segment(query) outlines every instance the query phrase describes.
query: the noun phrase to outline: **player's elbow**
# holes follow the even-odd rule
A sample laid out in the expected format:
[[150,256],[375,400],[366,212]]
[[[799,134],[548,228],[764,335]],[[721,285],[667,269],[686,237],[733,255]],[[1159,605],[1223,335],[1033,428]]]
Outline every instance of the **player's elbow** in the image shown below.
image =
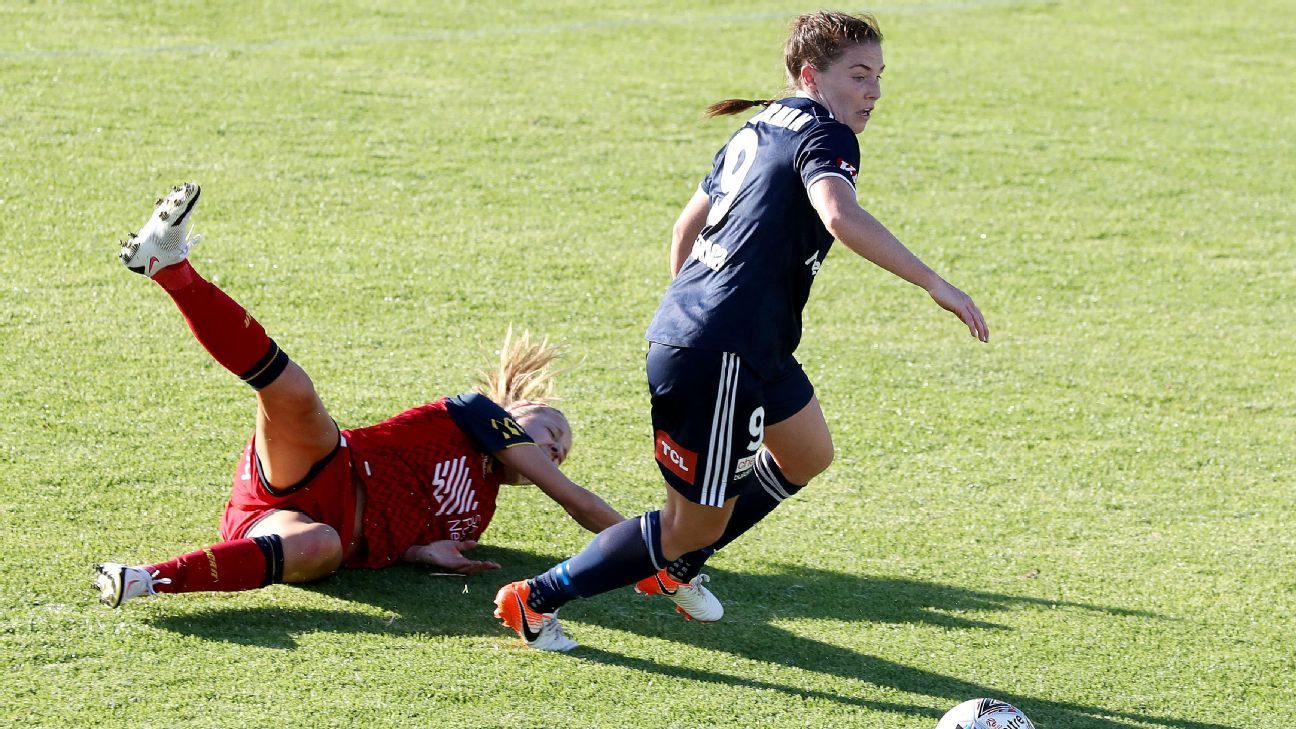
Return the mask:
[[837,205],[828,205],[818,211],[820,219],[827,231],[837,240],[849,240],[852,221],[851,211]]

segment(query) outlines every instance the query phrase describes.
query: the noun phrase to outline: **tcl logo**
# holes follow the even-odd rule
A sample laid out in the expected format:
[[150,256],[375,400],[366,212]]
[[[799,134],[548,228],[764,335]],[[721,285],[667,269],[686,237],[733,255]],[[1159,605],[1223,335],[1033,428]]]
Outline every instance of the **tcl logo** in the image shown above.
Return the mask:
[[655,459],[677,476],[683,479],[690,485],[694,485],[694,472],[697,461],[697,454],[677,444],[663,431],[658,430],[655,435],[656,441]]

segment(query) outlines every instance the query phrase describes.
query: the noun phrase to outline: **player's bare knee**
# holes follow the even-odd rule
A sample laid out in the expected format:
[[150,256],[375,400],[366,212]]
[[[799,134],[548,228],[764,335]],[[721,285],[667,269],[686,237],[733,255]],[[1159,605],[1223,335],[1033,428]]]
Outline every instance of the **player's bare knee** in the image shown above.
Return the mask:
[[267,409],[307,414],[319,408],[321,402],[312,380],[306,372],[294,363],[290,363],[283,373],[270,384],[258,391],[258,395]]
[[835,455],[835,451],[831,442],[828,442],[824,447],[817,449],[807,464],[807,469],[808,473],[801,483],[806,483],[810,480],[826,471],[833,462]]
[[798,454],[795,460],[789,460],[785,463],[779,462],[779,468],[788,480],[796,484],[807,484],[828,469],[834,459],[835,453],[832,443],[828,441],[820,446],[806,450]]
[[325,524],[315,523],[310,528],[284,538],[283,542],[285,561],[285,582],[307,582],[327,576],[338,570],[343,562],[343,551],[339,534],[334,528]]

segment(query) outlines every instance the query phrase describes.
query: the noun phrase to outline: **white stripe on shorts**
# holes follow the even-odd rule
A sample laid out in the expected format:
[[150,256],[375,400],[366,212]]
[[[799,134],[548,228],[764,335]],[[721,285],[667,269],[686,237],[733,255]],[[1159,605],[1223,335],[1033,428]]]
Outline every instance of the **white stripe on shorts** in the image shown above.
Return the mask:
[[707,454],[707,466],[700,495],[700,503],[706,506],[719,507],[723,505],[725,492],[728,480],[729,462],[732,444],[733,421],[740,363],[737,355],[732,353],[722,353],[721,367],[716,402]]

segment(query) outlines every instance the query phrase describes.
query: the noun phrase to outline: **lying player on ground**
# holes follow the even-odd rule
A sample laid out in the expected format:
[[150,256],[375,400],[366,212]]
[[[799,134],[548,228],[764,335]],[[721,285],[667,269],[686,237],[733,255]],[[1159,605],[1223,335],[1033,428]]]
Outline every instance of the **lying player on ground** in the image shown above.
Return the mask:
[[553,392],[550,364],[558,352],[544,341],[534,345],[527,336],[506,339],[498,370],[483,374],[481,392],[443,398],[368,427],[342,431],[330,416],[306,373],[281,350],[249,313],[193,269],[186,256],[201,237],[188,234],[200,188],[187,183],[160,200],[145,227],[123,244],[120,257],[129,269],[153,279],[172,297],[201,345],[221,364],[256,390],[256,431],[246,446],[234,476],[233,491],[221,523],[222,542],[151,566],[100,563],[95,583],[104,604],[115,607],[126,600],[156,592],[240,591],[280,582],[304,582],[322,578],[342,567],[382,568],[398,561],[423,563],[470,575],[499,565],[470,559],[462,553],[472,548],[492,517],[500,484],[535,484],[584,527],[596,532],[621,521],[623,517],[597,496],[569,480],[558,469],[571,448],[571,429],[563,413],[544,402]]

